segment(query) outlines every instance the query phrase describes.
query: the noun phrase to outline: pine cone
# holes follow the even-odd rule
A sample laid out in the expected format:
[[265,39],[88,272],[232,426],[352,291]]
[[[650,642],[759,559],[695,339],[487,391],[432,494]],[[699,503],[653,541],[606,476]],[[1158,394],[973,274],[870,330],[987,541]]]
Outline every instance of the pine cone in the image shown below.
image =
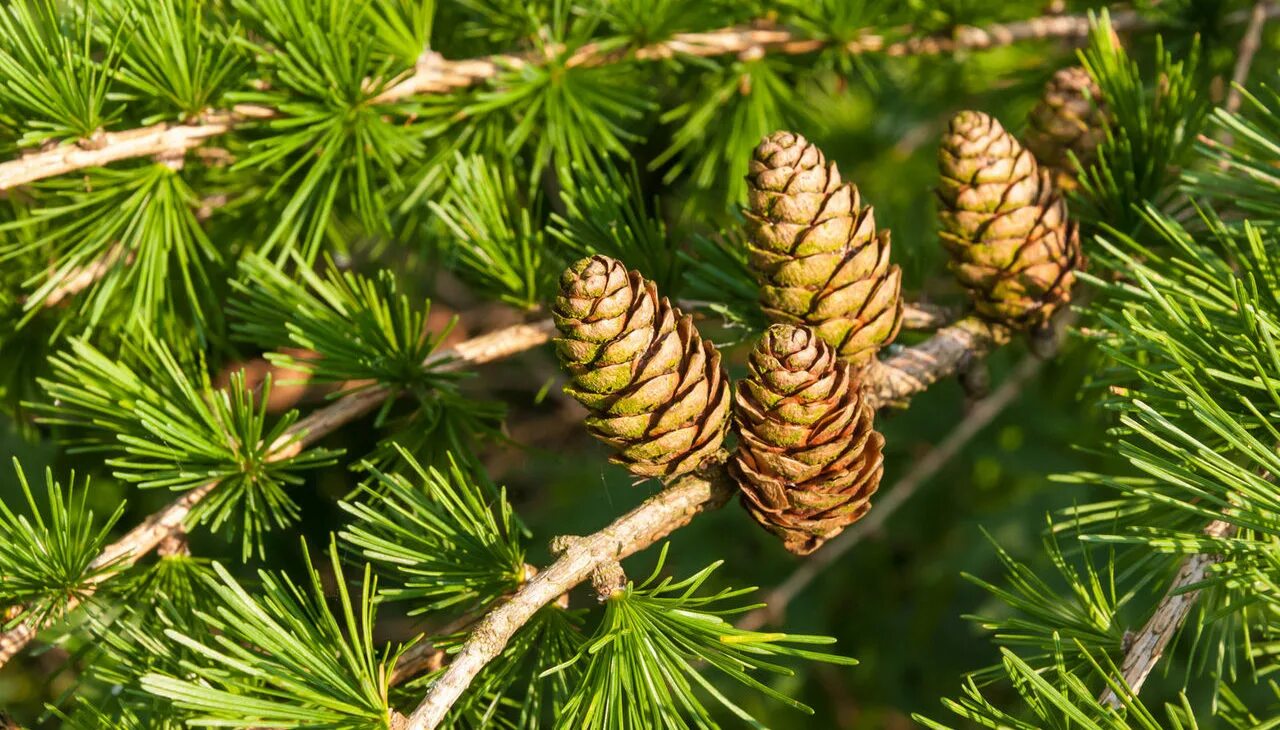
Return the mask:
[[859,368],[869,362],[880,348],[894,339],[901,325],[900,268],[890,264],[889,231],[877,232],[872,207],[862,207],[856,186],[842,182],[835,163],[827,163],[821,151],[799,135],[781,130],[764,139],[754,152],[748,177],[749,206],[746,210],[749,260],[761,285],[761,305],[773,321],[809,325],[844,358]]
[[658,296],[655,285],[614,259],[597,255],[577,262],[563,273],[553,315],[562,336],[555,341],[560,361],[571,376],[565,390],[592,413],[586,420],[588,430],[619,451],[612,459],[637,475],[666,478],[693,471],[720,447],[729,424],[729,388],[716,347],[700,338],[692,320]]
[[1095,160],[1097,148],[1105,137],[1108,124],[1107,112],[1101,101],[1101,91],[1083,67],[1076,66],[1059,70],[1045,86],[1041,99],[1029,114],[1026,144],[1041,165],[1053,169],[1060,182],[1066,181],[1074,185],[1075,169],[1069,154],[1073,153],[1085,169]]
[[1068,302],[1075,272],[1083,263],[1076,226],[1067,218],[1066,205],[1046,170],[1040,170],[1033,156],[993,118],[981,112],[964,111],[953,117],[938,154],[942,180],[938,190],[941,241],[951,254],[951,270],[971,295],[979,315],[1017,327],[1032,328],[1043,324],[1057,309]]
[[771,326],[750,355],[749,376],[738,382],[734,410],[740,441],[728,467],[740,487],[744,506],[761,525],[783,538],[786,549],[797,554],[807,554],[863,516],[870,508],[869,499],[878,487],[882,473],[883,436],[873,429],[874,410],[860,395],[859,371],[838,360],[835,351],[808,327],[778,324]]

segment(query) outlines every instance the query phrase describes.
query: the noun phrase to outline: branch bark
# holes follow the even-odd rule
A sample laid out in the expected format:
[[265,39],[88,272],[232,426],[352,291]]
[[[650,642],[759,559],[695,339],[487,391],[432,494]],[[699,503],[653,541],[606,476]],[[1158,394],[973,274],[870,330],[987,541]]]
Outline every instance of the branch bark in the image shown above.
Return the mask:
[[[107,566],[128,566],[155,550],[169,537],[184,530],[187,518],[193,508],[218,486],[218,482],[210,482],[185,493],[107,547],[92,564],[95,569]],[[550,320],[526,324],[518,324],[459,343],[456,347],[433,355],[424,362],[424,367],[432,367],[439,371],[452,371],[505,358],[541,345],[549,340],[554,327]],[[375,387],[347,395],[301,419],[276,442],[270,459],[275,460],[290,458],[339,428],[374,410],[393,393],[389,388]],[[27,621],[0,635],[0,667],[29,644],[40,628]],[[68,611],[93,594],[97,584],[89,584]],[[109,579],[112,573],[106,573],[98,581]]]
[[102,166],[121,160],[144,157],[173,157],[202,144],[204,140],[223,134],[247,120],[271,118],[277,114],[274,110],[256,105],[239,105],[226,112],[212,112],[197,122],[189,124],[158,123],[150,126],[115,132],[104,132],[93,138],[82,140],[78,143],[63,144],[44,151],[28,153],[8,162],[0,163],[0,191],[46,178],[62,175],[78,170]]
[[[176,156],[245,122],[273,118],[278,112],[262,106],[240,105],[229,111],[209,113],[196,124],[163,123],[136,129],[103,133],[95,138],[27,154],[0,164],[0,190],[83,169],[132,158]],[[735,54],[805,54],[826,48],[826,41],[807,37],[793,30],[767,27],[769,21],[761,21],[760,27],[731,27],[709,32],[677,34],[666,41],[628,50],[608,49],[596,44],[586,44],[566,60],[566,65],[591,67],[626,61],[648,62],[680,57],[712,57]],[[961,26],[948,34],[926,35],[890,42],[881,35],[869,32],[845,44],[843,51],[852,55],[879,53],[894,57],[984,50],[1032,40],[1060,39],[1079,42],[1088,37],[1089,21],[1084,15],[1053,15],[983,27]],[[449,60],[429,52],[422,55],[414,71],[389,86],[375,101],[392,102],[418,96],[443,94],[465,89],[495,77],[504,69],[548,62],[548,54],[502,54],[475,59]],[[1116,31],[1139,31],[1153,28],[1153,22],[1132,11],[1122,9],[1111,13]],[[1270,18],[1280,12],[1280,3],[1267,2],[1265,11]],[[1249,12],[1228,15],[1227,23],[1246,22]]]
[[908,302],[904,307],[901,327],[905,330],[934,330],[954,323],[963,311],[958,307],[924,302]]
[[[1131,640],[1121,665],[1122,677],[1134,695],[1138,693],[1191,611],[1199,595],[1199,590],[1184,590],[1189,586],[1199,583],[1206,578],[1212,565],[1221,559],[1215,554],[1196,554],[1184,560],[1168,591],[1151,617]],[[1227,537],[1235,530],[1232,524],[1216,519],[1204,528],[1204,534],[1213,537]],[[1117,708],[1123,707],[1122,701],[1109,686],[1098,698],[1101,703]]]
[[976,316],[970,316],[937,331],[933,337],[921,344],[904,350],[884,360],[874,362],[868,370],[868,396],[876,408],[903,402],[911,396],[925,390],[940,379],[951,376],[973,359],[985,357],[990,351],[1008,342],[1013,334],[1008,328],[988,322]]

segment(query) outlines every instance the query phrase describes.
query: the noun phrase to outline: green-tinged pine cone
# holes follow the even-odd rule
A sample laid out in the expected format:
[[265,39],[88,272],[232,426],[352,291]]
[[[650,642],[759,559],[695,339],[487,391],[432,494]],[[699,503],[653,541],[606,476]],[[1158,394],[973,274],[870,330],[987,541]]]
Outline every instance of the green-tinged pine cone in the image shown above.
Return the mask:
[[869,362],[880,348],[893,340],[901,326],[900,268],[890,263],[889,231],[877,231],[871,206],[862,207],[856,186],[842,182],[835,163],[827,163],[821,151],[798,134],[782,131],[765,138],[755,150],[749,167],[747,221],[749,261],[759,280],[762,308],[773,321],[809,325],[846,360],[860,368]]
[[939,151],[941,182],[938,192],[941,240],[951,255],[950,268],[971,295],[977,314],[1016,327],[1033,328],[1046,322],[1053,313],[1069,301],[1075,271],[1084,264],[1075,224],[1068,219],[1066,204],[1047,171],[1040,169],[1034,157],[993,118],[981,112],[964,111],[953,117]]
[[591,412],[585,423],[593,434],[618,450],[612,459],[638,475],[665,478],[693,471],[719,449],[729,425],[729,387],[715,346],[700,338],[692,320],[658,296],[655,285],[617,261],[600,255],[576,261],[562,276],[553,315],[562,337],[555,340],[558,357],[571,378],[564,389]]
[[802,555],[814,550],[870,510],[870,497],[877,491],[882,473],[883,436],[873,428],[874,411],[860,393],[859,371],[839,359],[833,349],[808,327],[779,324],[771,326],[750,355],[749,376],[737,383],[734,416],[741,441],[728,466],[741,489],[743,505],[762,526],[781,537],[787,550]]
[[1075,169],[1070,157],[1072,153],[1086,169],[1095,159],[1098,146],[1105,139],[1108,119],[1099,88],[1084,68],[1076,66],[1059,70],[1045,86],[1041,99],[1030,113],[1025,137],[1027,146],[1041,165],[1052,169],[1058,176],[1059,183],[1074,183]]

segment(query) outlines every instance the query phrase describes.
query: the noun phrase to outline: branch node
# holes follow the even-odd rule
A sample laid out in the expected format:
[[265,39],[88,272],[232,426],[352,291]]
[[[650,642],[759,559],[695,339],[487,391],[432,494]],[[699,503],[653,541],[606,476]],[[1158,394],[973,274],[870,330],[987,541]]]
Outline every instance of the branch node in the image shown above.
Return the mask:
[[616,561],[609,561],[601,564],[592,570],[590,578],[596,594],[597,601],[602,604],[621,595],[624,591],[628,583],[628,579],[621,565]]
[[191,556],[188,534],[184,526],[180,526],[162,539],[156,549],[157,555],[161,557],[187,556]]

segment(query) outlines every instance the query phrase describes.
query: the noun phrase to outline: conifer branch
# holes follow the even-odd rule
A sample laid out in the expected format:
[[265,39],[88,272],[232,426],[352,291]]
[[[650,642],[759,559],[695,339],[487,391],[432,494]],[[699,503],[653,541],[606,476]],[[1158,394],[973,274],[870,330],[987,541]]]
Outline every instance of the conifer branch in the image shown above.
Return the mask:
[[460,651],[453,658],[447,671],[434,682],[421,703],[409,719],[408,730],[424,730],[435,728],[485,665],[500,655],[509,640],[541,608],[586,579],[600,566],[616,562],[649,546],[686,524],[698,513],[715,509],[726,503],[736,490],[720,462],[716,461],[701,471],[682,477],[599,532],[573,542],[551,566],[539,573],[508,601],[495,609],[478,622]]
[[36,634],[36,627],[30,622],[25,622],[0,635],[0,667],[29,644]]
[[[123,247],[118,243],[108,248],[106,253],[99,258],[84,265],[72,269],[62,280],[59,286],[52,290],[41,302],[41,306],[48,308],[54,307],[88,288],[108,273],[120,259],[124,251]],[[131,256],[125,262],[130,263]]]
[[898,403],[913,395],[923,391],[939,380],[955,373],[971,359],[984,357],[993,349],[1008,342],[1012,334],[1009,329],[974,316],[970,316],[937,331],[934,337],[916,346],[908,348],[890,358],[872,363],[868,371],[868,396],[876,408]]
[[[983,356],[1010,338],[1009,330],[971,316],[938,331],[930,339],[870,367],[867,397],[875,408],[902,401],[957,371],[970,358]],[[458,370],[466,366],[495,361],[549,342],[555,327],[549,319],[529,324],[519,324],[465,341],[449,351],[434,354],[425,365],[441,370]],[[189,491],[109,546],[94,565],[129,565],[156,549],[171,533],[182,528],[192,508],[218,485],[215,481]],[[283,438],[271,458],[287,459],[341,427],[376,409],[392,393],[384,388],[370,388],[346,396],[298,421]],[[0,666],[31,642],[39,628],[25,623],[0,636]],[[685,491],[701,489],[706,502],[723,497],[710,486],[713,481],[727,482],[727,476],[701,477],[702,483]],[[617,521],[634,527],[649,525],[649,514],[632,512]],[[633,548],[625,556],[652,543],[679,526],[673,519],[666,530]],[[660,500],[648,508],[666,518],[675,503]],[[589,575],[594,566],[546,600],[554,600]],[[473,664],[484,653],[476,653],[465,669],[474,669],[467,684],[487,661]],[[541,587],[558,576],[577,575],[575,571],[559,571],[542,580]],[[645,536],[639,532],[627,532],[622,536],[636,540]],[[689,516],[705,508],[700,503],[691,506]],[[584,539],[594,546],[597,537],[613,528]],[[438,712],[443,713],[458,695],[454,695]],[[580,559],[580,550],[561,560]],[[619,552],[610,559],[616,561],[625,555]],[[472,637],[480,637],[481,623]],[[529,590],[528,584],[513,601]],[[636,511],[646,510],[647,502]],[[512,635],[506,634],[501,645]]]
[[[572,541],[559,559],[529,582],[510,599],[479,621],[443,676],[436,680],[410,719],[408,730],[430,730],[438,726],[448,711],[487,663],[497,657],[517,630],[542,607],[590,577],[595,570],[618,561],[653,544],[689,522],[697,513],[713,510],[725,504],[736,489],[720,461],[714,461],[700,471],[673,481],[671,485],[598,533]],[[981,357],[1011,337],[1008,329],[971,316],[939,331],[927,341],[870,367],[868,371],[871,380],[865,396],[874,407],[900,402],[954,372],[971,357]]]
[[[218,486],[218,482],[211,482],[188,491],[107,547],[91,566],[95,568],[130,565],[158,548],[169,536],[185,529],[185,521],[194,507]],[[450,350],[434,354],[423,365],[442,372],[460,370],[467,366],[495,361],[536,347],[548,341],[554,328],[549,320],[530,324],[518,324],[465,341]],[[393,393],[387,388],[375,387],[347,395],[299,420],[279,440],[270,457],[273,461],[289,459],[342,426],[374,410]],[[31,641],[40,628],[27,621],[0,635],[0,667]],[[92,594],[94,586],[88,585],[81,600]],[[69,603],[69,611],[80,601]]]
[[[1121,667],[1124,683],[1136,697],[1173,638],[1182,626],[1194,606],[1200,591],[1186,589],[1204,581],[1213,565],[1221,560],[1220,555],[1201,553],[1189,557],[1183,562],[1169,589],[1153,614],[1138,633],[1128,641]],[[1234,526],[1222,520],[1214,520],[1203,530],[1205,535],[1217,538],[1229,536],[1234,530]],[[1123,702],[1109,686],[1098,698],[1101,703],[1117,708],[1123,707]]]
[[[120,132],[102,132],[90,139],[24,155],[0,165],[0,190],[83,169],[138,157],[179,155],[211,138],[228,132],[241,123],[275,117],[274,109],[256,105],[239,105],[228,111],[213,111],[191,124],[162,123]],[[644,62],[683,57],[715,57],[727,55],[802,54],[825,49],[829,41],[807,37],[794,30],[767,27],[769,21],[760,21],[759,26],[735,27],[706,32],[677,34],[666,41],[628,50],[611,50],[597,43],[582,46],[565,62],[569,66],[598,66],[629,61]],[[890,42],[878,34],[869,32],[845,44],[841,50],[850,55],[877,53],[897,57],[985,50],[1027,41],[1057,39],[1080,41],[1087,39],[1091,23],[1086,15],[1052,15],[982,27],[960,26],[949,33],[918,36]],[[502,70],[543,63],[556,52],[535,54],[500,54],[476,59],[448,60],[432,52],[424,53],[412,72],[375,97],[374,102],[394,102],[417,96],[453,93],[496,77]],[[1149,30],[1156,23],[1133,11],[1120,9],[1112,13],[1112,27],[1119,32]],[[1237,25],[1250,19],[1250,11],[1231,13],[1224,22]],[[1280,2],[1262,3],[1266,17],[1280,15]]]

